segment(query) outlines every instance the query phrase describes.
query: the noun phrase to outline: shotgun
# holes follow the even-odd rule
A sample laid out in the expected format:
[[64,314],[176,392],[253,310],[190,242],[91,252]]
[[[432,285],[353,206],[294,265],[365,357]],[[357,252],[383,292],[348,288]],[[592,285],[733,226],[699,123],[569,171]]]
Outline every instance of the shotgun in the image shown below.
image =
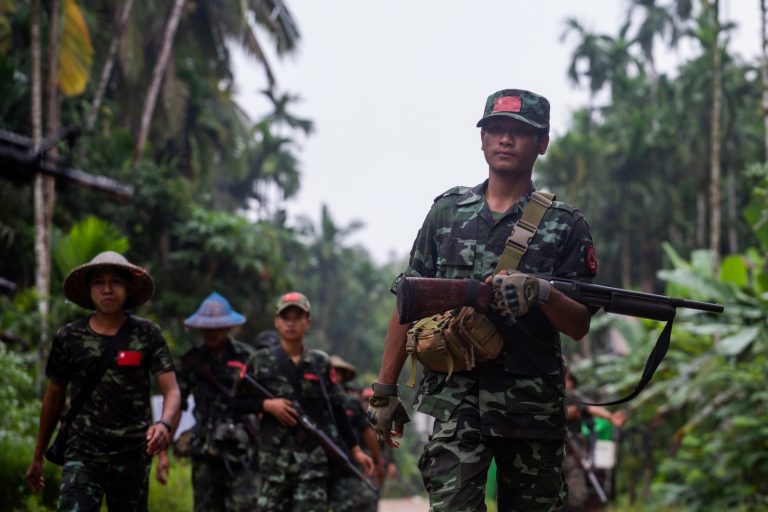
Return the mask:
[[[402,277],[397,284],[397,309],[400,323],[405,324],[455,308],[470,306],[483,313],[489,311],[493,296],[492,286],[477,280],[469,279],[454,279]],[[652,294],[586,283],[549,276],[536,276],[549,281],[550,285],[577,302],[613,313],[662,321],[668,321],[674,318],[676,308],[684,308],[716,313],[721,313],[725,310],[723,305]]]

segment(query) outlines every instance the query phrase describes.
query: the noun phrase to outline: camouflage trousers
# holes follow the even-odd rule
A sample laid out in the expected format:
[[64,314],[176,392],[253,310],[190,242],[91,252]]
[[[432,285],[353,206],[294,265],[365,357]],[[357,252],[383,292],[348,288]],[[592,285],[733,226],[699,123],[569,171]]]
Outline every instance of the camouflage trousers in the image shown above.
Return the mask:
[[259,473],[247,465],[231,463],[228,470],[220,458],[214,457],[193,457],[192,477],[195,512],[250,512],[255,510],[259,492]]
[[66,461],[62,469],[60,495],[58,512],[99,512],[102,500],[106,493],[107,508],[111,512],[119,511],[142,512],[148,510],[149,477],[152,459],[142,454],[134,458],[118,462],[102,462],[71,460]]
[[485,488],[488,470],[492,459],[496,459],[498,492],[497,503],[499,512],[554,512],[563,502],[566,492],[566,486],[562,470],[564,455],[564,442],[560,440],[543,440],[491,437],[482,435],[479,410],[470,404],[462,403],[448,421],[435,421],[433,432],[419,460],[419,468],[430,499],[430,510],[444,512],[485,511]]
[[328,496],[327,489],[328,479],[324,477],[301,479],[296,472],[287,472],[281,480],[271,480],[265,477],[262,484],[261,493],[258,499],[258,511],[263,512],[326,512],[328,505]]
[[357,477],[348,475],[340,475],[332,479],[329,495],[330,508],[334,512],[376,512],[378,508],[378,502],[379,498],[378,493],[372,490]]

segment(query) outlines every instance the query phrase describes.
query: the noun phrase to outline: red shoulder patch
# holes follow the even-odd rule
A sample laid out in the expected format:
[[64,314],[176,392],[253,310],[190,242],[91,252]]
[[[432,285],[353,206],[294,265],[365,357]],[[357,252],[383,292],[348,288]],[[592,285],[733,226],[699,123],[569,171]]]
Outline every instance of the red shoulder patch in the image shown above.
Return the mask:
[[598,261],[595,249],[593,245],[587,247],[585,259],[586,266],[591,275],[596,275],[598,268]]
[[233,368],[239,369],[239,379],[241,380],[244,378],[247,368],[245,364],[239,361],[234,360],[230,360],[226,363],[228,367]]
[[318,381],[320,380],[317,374],[306,372],[308,373],[304,373],[303,378],[307,380],[314,381]]

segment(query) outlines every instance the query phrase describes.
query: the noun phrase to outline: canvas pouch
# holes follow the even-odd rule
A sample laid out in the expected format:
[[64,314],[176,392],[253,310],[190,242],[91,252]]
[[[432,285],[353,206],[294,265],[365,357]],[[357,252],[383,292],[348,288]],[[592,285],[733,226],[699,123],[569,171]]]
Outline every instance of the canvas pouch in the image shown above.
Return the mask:
[[420,319],[407,332],[406,350],[412,357],[412,371],[408,386],[415,385],[416,361],[420,362],[423,366],[432,371],[448,373],[449,378],[452,373],[471,370],[479,363],[496,358],[501,352],[503,345],[503,337],[488,318],[471,307],[465,307]]

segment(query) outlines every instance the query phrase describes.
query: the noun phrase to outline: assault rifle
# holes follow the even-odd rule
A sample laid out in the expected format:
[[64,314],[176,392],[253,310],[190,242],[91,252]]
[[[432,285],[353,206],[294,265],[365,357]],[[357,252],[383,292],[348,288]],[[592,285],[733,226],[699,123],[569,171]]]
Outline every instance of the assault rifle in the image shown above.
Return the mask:
[[[458,307],[470,306],[485,314],[490,308],[493,294],[491,285],[473,279],[451,279],[402,277],[397,285],[397,309],[400,323],[405,324]],[[685,308],[717,313],[723,313],[724,305],[696,301],[579,282],[567,279],[548,276],[537,276],[549,281],[550,285],[574,300],[586,305],[603,309],[607,312],[662,321],[668,321],[674,318],[676,308]]]
[[[550,285],[580,303],[613,313],[667,322],[647,360],[640,380],[633,391],[623,398],[605,403],[585,403],[589,405],[614,405],[626,402],[637,396],[651,379],[656,369],[663,359],[669,347],[672,327],[677,308],[685,308],[717,313],[725,311],[723,305],[639,292],[586,283],[550,276],[536,276],[549,281]],[[490,311],[493,298],[493,290],[491,285],[472,279],[453,279],[402,277],[397,285],[397,309],[400,323],[405,324],[452,309],[469,306],[483,313]]]
[[[333,439],[314,424],[306,414],[299,412],[298,422],[297,426],[322,447],[329,459],[337,463],[361,480],[374,492],[378,492],[378,488],[363,474],[354,462],[350,460],[346,453],[335,443]],[[191,350],[182,356],[182,360],[218,389],[222,393],[231,398],[233,394],[230,390],[225,388],[212,373],[208,364],[202,357],[198,351]],[[244,373],[242,378],[266,399],[273,399],[277,397],[248,373]]]
[[[298,421],[297,426],[305,432],[309,437],[313,439],[322,447],[329,459],[339,464],[345,469],[357,477],[374,492],[378,492],[378,488],[363,474],[354,462],[350,460],[345,451],[336,444],[332,438],[314,424],[314,422],[303,413],[299,412]],[[246,373],[243,378],[266,399],[273,399],[277,397],[250,375]]]
[[602,504],[608,504],[608,498],[592,468],[592,463],[585,455],[576,438],[569,429],[566,438],[566,444],[568,448],[572,453],[581,467],[585,472],[589,480],[596,492]]

